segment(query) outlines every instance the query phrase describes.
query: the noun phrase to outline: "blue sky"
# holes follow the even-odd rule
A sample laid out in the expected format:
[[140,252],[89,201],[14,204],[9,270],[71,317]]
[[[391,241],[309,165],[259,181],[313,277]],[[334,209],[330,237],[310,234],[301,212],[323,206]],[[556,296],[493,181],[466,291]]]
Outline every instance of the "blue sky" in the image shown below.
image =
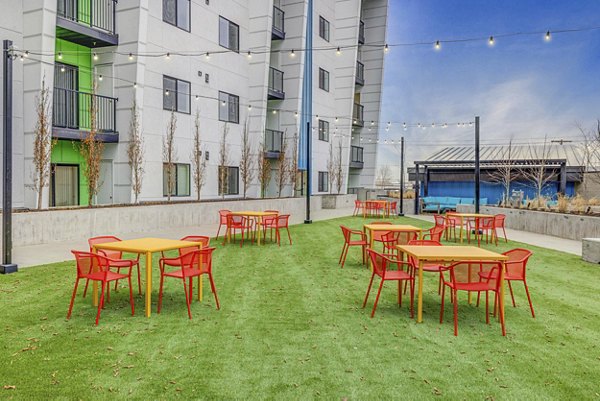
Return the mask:
[[[547,43],[542,35],[496,38],[494,47],[489,47],[486,40],[464,43],[442,43],[442,50],[436,51],[430,45],[393,47],[386,56],[380,133],[380,142],[405,136],[408,162],[426,157],[444,145],[472,143],[473,129],[456,127],[425,129],[410,128],[405,132],[400,124],[393,124],[388,132],[383,129],[386,121],[416,123],[472,121],[475,115],[481,116],[481,143],[506,143],[511,138],[518,142],[541,141],[545,138],[579,138],[577,123],[590,128],[600,116],[600,29],[582,32],[554,34]],[[600,0],[547,1],[531,0],[390,0],[387,40],[389,44],[480,37],[508,33],[556,30],[600,26]],[[380,144],[378,165],[398,166],[398,154],[393,146]]]

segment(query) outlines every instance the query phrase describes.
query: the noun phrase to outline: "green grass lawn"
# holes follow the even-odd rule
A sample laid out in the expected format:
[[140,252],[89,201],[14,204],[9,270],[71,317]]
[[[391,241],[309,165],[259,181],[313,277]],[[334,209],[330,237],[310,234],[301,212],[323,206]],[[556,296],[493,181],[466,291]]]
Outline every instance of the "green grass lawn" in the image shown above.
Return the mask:
[[[350,217],[291,227],[294,246],[221,246],[215,251],[214,272],[222,309],[217,311],[206,279],[204,301],[192,303],[193,320],[188,320],[181,281],[167,281],[162,313],[156,314],[157,284],[153,292],[153,313],[150,319],[144,318],[142,297],[136,297],[136,316],[131,318],[126,288],[112,294],[97,328],[94,324],[95,312],[89,299],[78,295],[70,322],[65,319],[75,274],[74,263],[69,262],[24,269],[16,275],[0,276],[0,366],[0,398],[5,399],[259,399],[448,399],[513,400],[540,399],[575,400],[600,398],[600,316],[600,266],[584,263],[577,256],[516,243],[488,247],[501,251],[520,246],[535,252],[529,263],[529,282],[537,318],[531,317],[522,285],[515,285],[517,308],[506,305],[507,336],[503,338],[497,320],[486,326],[483,307],[468,306],[465,295],[459,299],[459,337],[453,335],[451,303],[447,302],[445,322],[440,325],[436,275],[426,275],[424,286],[424,321],[421,325],[410,319],[407,303],[399,310],[393,282],[384,288],[375,319],[369,317],[374,295],[364,311],[361,306],[371,272],[359,263],[360,250],[351,248],[344,270],[337,263],[343,240],[339,224],[361,229],[364,219]],[[426,227],[425,222],[404,218],[397,221]],[[159,283],[156,267],[154,283]]]

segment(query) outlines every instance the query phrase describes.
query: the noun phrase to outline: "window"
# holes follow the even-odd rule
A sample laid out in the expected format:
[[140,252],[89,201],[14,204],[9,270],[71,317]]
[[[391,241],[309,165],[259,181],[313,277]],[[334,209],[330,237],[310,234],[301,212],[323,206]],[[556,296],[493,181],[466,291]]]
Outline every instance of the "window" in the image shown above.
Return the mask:
[[319,68],[319,88],[324,90],[328,92],[329,90],[329,72],[321,68]]
[[191,86],[189,82],[173,78],[167,76],[163,76],[163,109],[171,111],[172,110],[183,113],[190,114],[190,98]]
[[79,205],[79,188],[80,184],[79,179],[79,165],[75,164],[51,164],[51,171],[50,194],[50,206],[54,207],[61,206],[72,206]]
[[219,166],[219,172],[218,183],[219,195],[239,195],[239,167]]
[[318,192],[327,192],[330,190],[328,189],[329,181],[328,172],[318,172]]
[[229,94],[225,92],[219,92],[219,120],[226,122],[239,123],[239,97],[235,95]]
[[[172,185],[172,189],[171,196],[190,196],[190,164],[183,164],[175,163],[171,169]],[[168,196],[169,190],[168,186],[169,182],[168,181],[169,169],[167,163],[163,163],[163,196]]]
[[320,120],[318,121],[319,129],[319,140],[325,141],[329,141],[329,121]]
[[190,30],[190,0],[163,0],[163,21],[180,28],[189,32]]
[[319,18],[319,36],[328,42],[330,41],[330,23],[326,19],[321,16]]
[[222,17],[219,17],[219,45],[226,48],[234,51],[239,52],[239,26],[236,24]]

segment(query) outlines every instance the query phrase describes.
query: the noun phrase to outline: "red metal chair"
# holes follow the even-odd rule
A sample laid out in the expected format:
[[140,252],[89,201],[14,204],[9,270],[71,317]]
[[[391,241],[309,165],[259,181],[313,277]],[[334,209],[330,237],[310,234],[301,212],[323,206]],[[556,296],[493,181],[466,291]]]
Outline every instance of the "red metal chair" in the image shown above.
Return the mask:
[[[140,256],[138,253],[136,259],[122,259],[123,253],[124,252],[107,250],[98,250],[98,253],[105,257],[110,261],[109,266],[120,272],[120,269],[126,269],[134,267],[132,266],[137,266],[138,283],[138,289],[140,295],[141,293],[141,277],[139,260]],[[121,239],[115,236],[99,236],[88,239],[88,243],[90,247],[90,252],[93,252],[93,246],[104,243],[122,241]],[[86,284],[83,295],[85,298],[88,288],[89,282],[86,282]],[[115,291],[117,290],[118,280],[115,280]]]
[[207,274],[209,278],[211,289],[215,299],[217,309],[220,309],[220,304],[218,298],[217,293],[212,274],[212,254],[215,248],[205,248],[187,253],[179,257],[179,265],[182,268],[172,271],[166,271],[161,264],[161,275],[159,293],[158,307],[157,312],[160,313],[162,308],[163,291],[164,281],[164,277],[171,277],[181,279],[183,283],[189,319],[192,319],[190,304],[193,296],[193,278],[201,276],[203,274]]
[[440,242],[445,230],[444,227],[437,226],[433,226],[435,227],[430,228],[427,233],[422,236],[423,239],[426,239],[426,237],[429,237],[429,240]]
[[227,233],[224,238],[223,245],[225,245],[227,241],[228,237],[232,235],[235,243],[235,237],[238,229],[241,233],[241,238],[240,247],[244,246],[243,245],[245,231],[249,236],[254,230],[254,220],[248,218],[244,216],[228,214],[227,217]]
[[[401,287],[403,281],[410,283],[410,309],[411,319],[414,315],[414,277],[408,269],[409,263],[393,258],[392,255],[385,255],[371,249],[366,249],[372,262],[373,269],[367,292],[363,303],[362,307],[365,308],[371,289],[374,277],[379,276],[381,280],[371,314],[371,318],[374,316],[382,289],[385,281],[398,281],[398,302],[401,307],[402,303],[402,294]],[[397,270],[390,270],[389,266],[397,265]],[[403,271],[406,265],[408,271]]]
[[222,226],[228,227],[227,226],[227,215],[232,212],[229,210],[224,210],[226,209],[222,210],[219,210],[219,224],[218,231],[216,237],[217,239],[219,236],[220,230]]
[[[348,250],[350,246],[362,246],[362,260],[363,264],[365,263],[367,243],[367,238],[365,233],[359,230],[353,230],[345,226],[341,225],[340,226],[344,236],[344,243],[342,251],[338,263],[339,265],[341,262],[341,267],[343,269],[346,258]],[[354,235],[360,237],[360,240],[353,240],[352,237]]]
[[[162,256],[159,260],[159,266],[182,266],[179,264],[181,261],[181,256],[184,256],[185,254],[199,250],[199,246],[189,246],[191,247],[181,248],[178,251],[179,254],[178,257],[167,257],[163,251]],[[206,236],[198,236],[192,235],[190,236],[186,236],[180,239],[181,241],[198,242],[202,244],[201,248],[210,247],[210,237]]]
[[383,235],[381,241],[383,244],[384,253],[397,253],[396,245],[407,245],[409,242],[417,239],[417,233],[415,232],[389,231]]
[[278,215],[276,219],[272,223],[267,226],[271,231],[275,230],[276,238],[278,244],[280,247],[280,230],[284,228],[287,230],[288,237],[290,246],[292,245],[292,241],[289,229],[289,219],[290,215]]
[[[383,237],[387,235],[390,231],[385,231],[380,230],[376,231],[371,231],[373,242],[383,242]],[[393,224],[391,222],[383,221],[375,221],[370,223],[370,224],[375,225],[375,224],[382,225],[389,225]]]
[[[447,286],[451,290],[454,313],[454,335],[458,336],[458,291],[475,292],[485,292],[486,296],[486,323],[489,324],[489,291],[495,292],[495,297],[499,296],[500,284],[499,280],[495,279],[499,273],[503,265],[499,262],[485,262],[463,261],[445,267],[441,274],[443,282],[442,291],[442,300],[440,314],[440,323],[443,322],[444,305],[445,295],[445,289]],[[500,321],[503,335],[506,335],[504,318],[501,313]],[[490,275],[487,279],[483,279],[476,272],[484,272]],[[448,280],[446,276],[446,270],[448,273]],[[472,270],[477,269],[477,271]]]
[[387,204],[387,208],[386,212],[389,217],[393,212],[394,215],[397,214],[397,206],[398,202],[396,201],[394,201]]
[[[438,287],[438,294],[442,294],[441,293],[442,282],[441,271],[445,266],[438,264],[423,264],[423,272],[432,272],[440,274],[439,282]],[[413,246],[443,246],[438,240],[421,240],[415,239],[408,242],[408,245]],[[418,270],[418,266],[417,262],[413,257],[409,257],[408,259],[411,266],[414,270],[415,277]]]
[[131,271],[132,267],[130,264],[127,274],[114,272],[110,270],[111,259],[101,255],[88,252],[71,250],[75,257],[77,270],[77,275],[66,319],[70,319],[75,298],[78,286],[79,280],[84,279],[88,281],[99,281],[101,284],[101,296],[98,304],[98,308],[96,316],[95,324],[98,325],[101,312],[104,306],[105,290],[109,293],[108,287],[111,281],[116,281],[122,279],[127,279],[129,284],[129,292],[132,317],[134,314],[134,304],[131,280]]
[[[495,235],[495,217],[482,217],[477,219],[476,229],[476,233],[478,241],[478,246],[482,245],[481,244],[481,238],[485,233],[486,239],[486,244],[488,244],[490,240],[490,233],[491,235],[491,240],[494,241]],[[497,237],[496,239],[496,246],[497,244]]]
[[364,203],[359,200],[355,200],[355,205],[353,213],[353,216],[356,216],[363,211],[364,207]]
[[[509,260],[505,262],[506,268],[504,276],[509,288],[511,296],[513,307],[516,307],[511,281],[522,281],[524,285],[533,319],[535,315],[526,279],[526,268],[528,260],[532,256],[532,252],[526,249],[516,248],[505,252],[502,254],[508,256]],[[484,272],[480,272],[479,275],[483,279],[487,279],[490,277],[489,273]]]
[[457,239],[456,228],[462,229],[462,225],[461,218],[452,214],[453,213],[447,213],[445,217],[446,219],[446,240],[450,240],[453,237],[456,242]]
[[[268,213],[272,213],[272,214],[265,216],[262,217],[262,222],[258,224],[256,224],[256,228],[258,229],[262,229],[263,231],[263,238],[266,238],[266,232],[267,226],[272,225],[279,214],[279,210],[266,210],[263,212]],[[272,241],[272,236],[271,239]]]
[[494,216],[494,233],[496,240],[496,245],[498,241],[498,229],[500,228],[502,229],[505,240],[505,242],[508,242],[506,233],[505,228],[505,223],[506,215],[502,214],[498,214]]

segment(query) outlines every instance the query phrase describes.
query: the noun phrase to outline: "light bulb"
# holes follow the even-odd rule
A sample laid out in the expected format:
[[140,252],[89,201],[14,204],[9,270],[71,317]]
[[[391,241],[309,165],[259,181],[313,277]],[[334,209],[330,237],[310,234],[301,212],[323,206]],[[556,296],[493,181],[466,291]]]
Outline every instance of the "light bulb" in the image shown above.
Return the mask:
[[389,52],[389,48],[388,44],[385,44],[384,49],[384,53],[388,53]]
[[197,94],[195,97],[196,102],[197,101],[199,100],[199,96]]
[[101,75],[99,75],[98,80],[101,81],[103,80],[103,76]]
[[403,124],[403,128],[406,128],[407,124],[405,121]]
[[277,114],[277,110],[273,110],[272,113],[273,114]]
[[137,88],[137,83],[134,82],[133,85],[134,88]]
[[62,52],[59,52],[58,55],[58,59],[61,60],[62,60],[63,56]]
[[63,66],[61,66],[60,70],[61,72],[65,72],[65,67]]
[[24,53],[25,57],[27,57],[29,56],[29,51],[25,51],[25,55]]
[[165,95],[168,96],[169,96],[170,92],[168,89],[165,91]]
[[96,61],[98,60],[98,56],[97,53],[93,53],[93,60]]
[[550,41],[551,39],[551,35],[550,31],[547,31],[545,35],[545,39],[546,41]]
[[371,126],[373,126],[375,124],[373,120],[371,122]]
[[130,52],[128,57],[130,61],[133,60],[133,54],[131,53]]
[[22,53],[20,56],[21,57],[19,57],[21,62],[23,62],[24,61],[24,57]]
[[226,106],[226,101],[222,101],[221,104],[222,106]]
[[435,50],[440,50],[441,48],[441,44],[439,40],[435,42]]
[[335,122],[338,122],[338,117],[335,117]]
[[490,36],[488,42],[489,45],[492,46],[495,44],[495,41],[493,36]]
[[170,53],[166,53],[166,59],[169,60],[170,58]]
[[252,109],[252,105],[248,105],[248,109],[251,110]]
[[337,47],[336,54],[339,56],[341,53],[341,51],[340,47]]
[[210,58],[210,53],[208,52],[206,52],[205,56],[206,60],[209,60]]
[[295,57],[295,52],[293,48],[290,52],[290,57],[293,57],[291,58]]
[[248,51],[247,54],[247,58],[250,59],[251,59],[252,55],[251,51]]

